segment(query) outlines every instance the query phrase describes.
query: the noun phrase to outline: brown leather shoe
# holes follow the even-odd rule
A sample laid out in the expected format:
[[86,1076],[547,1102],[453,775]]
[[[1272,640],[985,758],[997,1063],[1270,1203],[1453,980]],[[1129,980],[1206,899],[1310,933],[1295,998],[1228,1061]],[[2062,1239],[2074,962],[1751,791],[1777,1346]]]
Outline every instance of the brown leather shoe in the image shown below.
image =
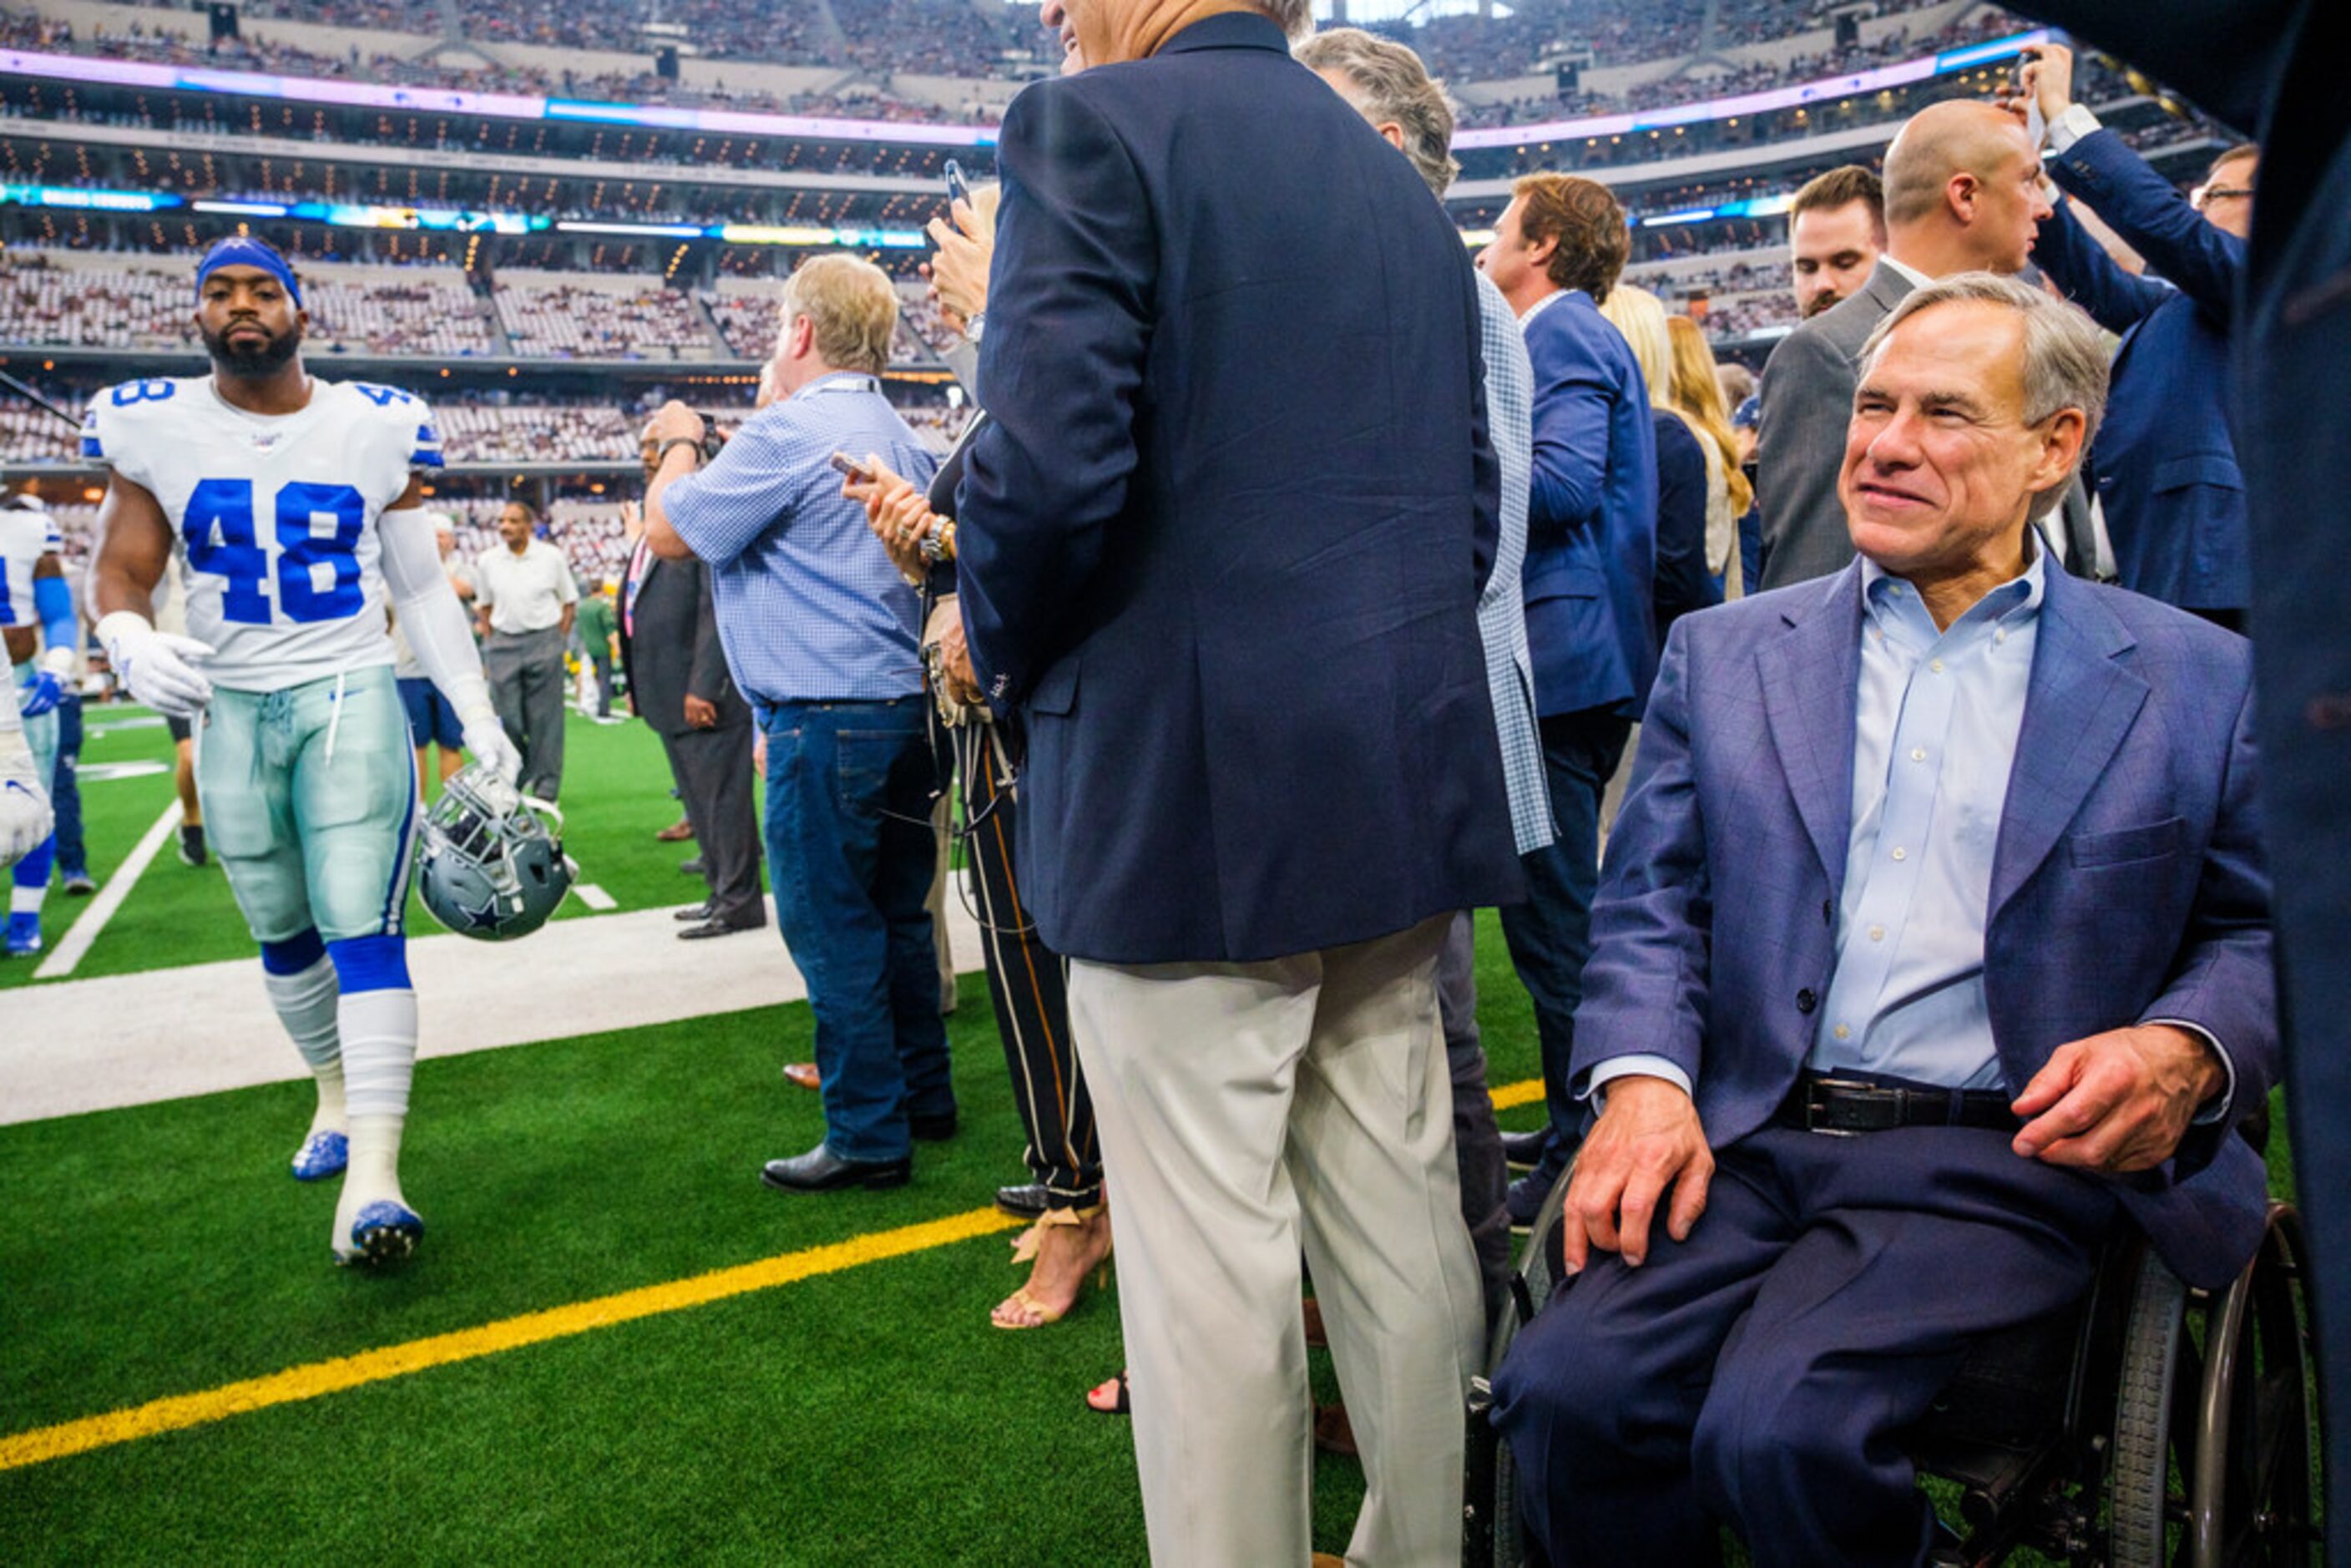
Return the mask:
[[1311,1568],[1345,1568],[1344,1559],[1336,1554],[1317,1552],[1311,1554]]
[[1317,1406],[1313,1427],[1313,1443],[1318,1449],[1336,1455],[1353,1457],[1358,1456],[1358,1448],[1353,1433],[1351,1421],[1343,1403],[1325,1406]]
[[690,820],[681,818],[679,821],[657,832],[654,836],[659,842],[675,842],[692,840],[695,837],[695,831]]
[[820,1086],[820,1071],[815,1063],[792,1062],[783,1065],[782,1075],[787,1082],[811,1092],[818,1091]]

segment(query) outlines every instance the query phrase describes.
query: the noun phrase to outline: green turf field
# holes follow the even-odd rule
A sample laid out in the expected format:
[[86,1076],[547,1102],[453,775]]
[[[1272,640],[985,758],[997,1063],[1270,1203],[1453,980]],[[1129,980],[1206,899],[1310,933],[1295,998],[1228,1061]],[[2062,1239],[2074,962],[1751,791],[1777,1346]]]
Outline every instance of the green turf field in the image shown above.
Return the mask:
[[[1063,1324],[1024,1334],[993,1330],[987,1310],[1020,1280],[998,1233],[0,1472],[0,1563],[238,1562],[353,1554],[419,1562],[699,1559],[789,1563],[1138,1564],[1145,1557],[1127,1422],[1088,1411],[1081,1393],[1122,1364],[1113,1291],[1091,1297]],[[293,1082],[0,1129],[0,1447],[32,1430],[984,1208],[996,1184],[1019,1178],[1019,1133],[983,985],[967,976],[950,1028],[965,1124],[952,1143],[920,1149],[914,1183],[900,1192],[788,1197],[758,1184],[759,1163],[810,1146],[821,1134],[817,1100],[779,1082],[778,1065],[810,1054],[804,1004],[423,1062],[402,1170],[430,1235],[412,1266],[381,1278],[333,1269],[326,1258],[334,1193],[292,1183],[284,1164],[308,1122],[309,1089]],[[643,727],[573,724],[565,784],[571,853],[624,910],[675,903],[693,890],[651,832],[675,818],[658,750]],[[89,977],[251,954],[218,871],[190,872],[165,851],[81,968]],[[1481,930],[1481,1013],[1495,1084],[1537,1075],[1530,1010],[1489,916]],[[168,774],[87,786],[94,869],[106,875],[170,799]],[[1343,1549],[1362,1490],[1353,1461],[1317,1457],[1317,1545]],[[165,734],[98,709],[85,763],[167,758]],[[2271,1155],[2279,1190],[2289,1176],[2283,1135]],[[0,984],[24,984],[30,965],[0,965]]]

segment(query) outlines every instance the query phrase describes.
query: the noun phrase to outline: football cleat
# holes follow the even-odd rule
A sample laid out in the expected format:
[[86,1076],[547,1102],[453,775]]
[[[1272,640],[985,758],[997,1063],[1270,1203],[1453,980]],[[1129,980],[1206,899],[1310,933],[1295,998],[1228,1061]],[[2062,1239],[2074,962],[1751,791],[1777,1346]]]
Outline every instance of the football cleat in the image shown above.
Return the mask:
[[400,1203],[379,1199],[365,1206],[353,1221],[350,1234],[350,1250],[336,1249],[339,1265],[376,1265],[398,1261],[410,1256],[425,1230],[421,1218]]
[[295,1179],[305,1182],[319,1181],[341,1174],[349,1164],[348,1138],[342,1131],[328,1129],[312,1132],[290,1161],[290,1171]]
[[97,891],[98,883],[87,870],[77,870],[62,873],[62,891],[68,895],[84,896],[92,894]]
[[7,957],[22,957],[34,956],[42,951],[44,946],[38,915],[27,913],[14,913],[9,915],[5,928],[5,953]]
[[417,873],[419,897],[437,920],[450,930],[478,939],[503,941],[530,935],[549,918],[567,895],[577,871],[564,854],[559,836],[561,816],[553,806],[524,795],[478,763],[465,768],[450,779],[423,822]]

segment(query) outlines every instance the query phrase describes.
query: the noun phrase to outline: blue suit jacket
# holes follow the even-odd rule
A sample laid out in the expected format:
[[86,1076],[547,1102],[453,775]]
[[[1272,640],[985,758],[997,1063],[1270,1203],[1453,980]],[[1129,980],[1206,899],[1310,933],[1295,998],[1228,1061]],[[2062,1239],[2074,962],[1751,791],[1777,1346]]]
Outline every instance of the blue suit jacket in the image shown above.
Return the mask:
[[1048,946],[1074,957],[1111,962],[1252,961],[1369,939],[1444,913],[1521,896],[1475,605],[1498,538],[1499,466],[1485,427],[1479,293],[1459,236],[1406,162],[1290,53],[1279,28],[1253,13],[1196,22],[1150,58],[1033,85],[1015,99],[1000,131],[1002,200],[981,375],[992,422],[968,447],[957,512],[963,615],[979,679],[995,703],[1022,705],[1029,743],[1020,779],[1023,893]]
[[1582,289],[1560,295],[1525,327],[1534,376],[1533,455],[1524,592],[1539,713],[1547,716],[1608,706],[1637,719],[1657,665],[1652,602],[1656,559],[1656,456],[1646,387],[1630,346]]
[[2105,422],[2095,438],[2093,463],[2123,586],[2186,608],[2241,610],[2251,601],[2247,507],[2231,428],[2229,325],[2245,255],[2244,242],[2212,226],[2113,131],[2103,129],[2080,139],[2046,165],[2058,184],[2093,207],[2168,283],[2127,274],[2077,225],[2064,203],[2041,225],[2033,256],[2044,273],[2104,326],[2122,335]]
[[[2120,1200],[2179,1273],[2197,1285],[2220,1285],[2251,1257],[2262,1230],[2265,1179],[2261,1161],[2227,1124],[2262,1106],[2279,1069],[2265,873],[2257,844],[2249,643],[2149,599],[2050,572],[2011,784],[1997,839],[1986,938],[1986,992],[2007,1088],[2017,1092],[2061,1043],[2150,1019],[2197,1023],[2224,1044],[2237,1077],[2225,1122],[2195,1128],[2165,1167],[2115,1182]],[[1848,835],[1862,603],[1858,561],[1841,573],[1685,617],[1669,637],[1628,793],[1609,845],[1575,1031],[1574,1083],[1604,1060],[1642,1052],[1664,1055],[1689,1075],[1710,1142],[1720,1147],[1762,1127],[1794,1083],[1815,1036],[1817,999],[1828,991]]]

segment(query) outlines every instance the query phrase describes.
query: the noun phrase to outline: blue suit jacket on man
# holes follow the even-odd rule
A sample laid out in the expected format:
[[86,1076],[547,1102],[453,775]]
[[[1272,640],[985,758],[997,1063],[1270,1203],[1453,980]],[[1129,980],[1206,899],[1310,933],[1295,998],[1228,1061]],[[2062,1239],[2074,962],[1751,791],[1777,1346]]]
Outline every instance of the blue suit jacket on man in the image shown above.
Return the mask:
[[1533,464],[1523,585],[1539,712],[1544,716],[1609,707],[1637,719],[1656,671],[1657,649],[1652,606],[1656,551],[1656,460],[1647,391],[1631,347],[1580,288],[1558,296],[1526,325],[1527,345],[1534,373]]
[[1521,896],[1475,605],[1498,538],[1499,470],[1484,421],[1479,295],[1460,237],[1406,162],[1290,53],[1280,29],[1258,14],[1230,12],[1188,26],[1152,57],[1030,86],[1007,112],[998,150],[1004,191],[980,374],[993,423],[967,449],[958,533],[963,614],[977,672],[992,702],[1023,706],[1029,742],[1020,779],[1023,893],[1047,944],[1070,956],[1108,962],[1248,962],[1367,940],[1442,914]]
[[2056,183],[2094,208],[2167,282],[2126,273],[2081,227],[2064,203],[2040,227],[2033,257],[2044,273],[2105,327],[2124,336],[2113,367],[2112,392],[2091,459],[2123,586],[2184,608],[2242,610],[2251,602],[2247,503],[2232,434],[2228,327],[2245,256],[2245,243],[2213,226],[2109,129],[2085,135],[2046,163]]
[[[2230,1124],[2262,1105],[2279,1070],[2266,880],[2256,840],[2250,646],[2241,639],[2155,601],[2051,571],[1995,856],[1985,946],[1985,990],[2007,1090],[2016,1093],[2062,1043],[2153,1019],[2193,1022],[2224,1044],[2237,1077],[2228,1117],[2193,1128],[2170,1163],[2115,1182],[2121,1202],[2183,1279],[2220,1285],[2252,1256],[2263,1225],[2264,1168]],[[1841,573],[1684,617],[1669,636],[1627,797],[1610,842],[1575,1037],[1574,1081],[1579,1090],[1598,1062],[1639,1052],[1665,1056],[1689,1075],[1709,1141],[1719,1148],[1763,1126],[1793,1085],[1816,1036],[1818,999],[1828,992],[1849,831],[1862,602],[1858,561]]]

